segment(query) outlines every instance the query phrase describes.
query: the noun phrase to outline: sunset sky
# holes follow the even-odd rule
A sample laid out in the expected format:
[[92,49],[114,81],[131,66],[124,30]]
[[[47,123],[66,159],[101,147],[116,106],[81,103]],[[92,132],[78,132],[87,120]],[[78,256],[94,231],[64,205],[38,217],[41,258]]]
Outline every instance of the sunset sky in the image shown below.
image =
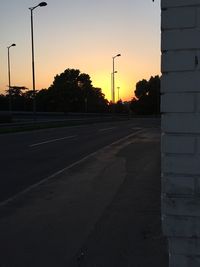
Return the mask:
[[[59,74],[68,68],[80,69],[81,72],[89,74],[94,86],[101,88],[107,99],[111,99],[111,85],[112,57],[121,52],[121,57],[115,58],[115,68],[117,72],[115,81],[116,87],[120,87],[120,98],[124,100],[132,99],[136,82],[144,78],[149,80],[150,76],[160,74],[160,1],[144,0],[47,0],[48,5],[45,7],[39,7],[34,10],[35,65],[36,75],[36,89],[48,88],[52,83],[55,75]],[[0,93],[4,93],[8,83],[7,47],[13,43],[16,43],[16,47],[10,47],[11,69],[11,85],[21,86],[25,86],[32,90],[31,48],[30,27],[30,11],[28,8],[36,5],[42,1],[28,0],[1,0],[0,17]]]

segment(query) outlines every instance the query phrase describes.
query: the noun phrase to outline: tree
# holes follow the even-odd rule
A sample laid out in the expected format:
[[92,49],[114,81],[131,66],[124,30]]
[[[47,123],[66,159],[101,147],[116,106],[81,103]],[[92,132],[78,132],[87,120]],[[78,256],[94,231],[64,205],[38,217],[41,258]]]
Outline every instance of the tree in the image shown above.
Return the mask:
[[64,72],[59,75],[56,75],[54,79],[53,84],[48,88],[47,93],[47,98],[49,106],[50,111],[65,111],[65,112],[69,111],[73,111],[73,110],[76,105],[76,100],[78,99],[79,95],[77,83],[77,79],[80,73],[80,71],[79,70],[71,69],[66,69]]
[[127,105],[124,104],[121,99],[117,101],[115,105],[115,112],[118,113],[122,113],[120,114],[124,113],[128,113],[128,109]]
[[103,112],[108,110],[108,100],[105,99],[105,95],[102,92],[100,88],[93,87],[92,84],[89,74],[80,74],[78,78],[78,85],[81,90],[81,96],[84,103],[83,111],[88,112]]
[[[105,97],[100,88],[93,87],[91,79],[89,75],[81,72],[77,69],[67,69],[60,74],[55,76],[52,85],[47,89],[42,89],[36,92],[36,110],[39,111],[78,112],[103,112],[108,111],[108,102]],[[12,108],[14,110],[21,110],[32,111],[33,107],[33,90],[28,90],[23,86],[13,86],[10,91],[8,89],[5,95],[0,95],[0,110],[8,109],[9,103],[9,96],[11,92]]]
[[148,90],[148,81],[144,79],[138,82],[137,83],[136,85],[135,96],[139,99],[147,94]]
[[150,78],[149,81],[145,80],[139,81],[136,85],[135,95],[138,99],[134,98],[132,99],[130,107],[134,114],[159,114],[160,112],[160,78],[158,75]]
[[53,83],[47,90],[42,90],[38,92],[36,98],[37,108],[40,110],[50,111],[77,112],[98,112],[106,110],[107,105],[107,101],[99,88],[92,87],[92,82],[89,75],[84,73],[80,73],[80,71],[76,69],[67,69],[59,75],[55,75]]
[[[24,101],[25,101],[24,97],[25,91],[29,88],[27,88],[24,86],[13,86],[6,90],[5,99],[6,97],[8,104],[10,100],[11,102],[12,111],[13,110],[24,110]],[[9,103],[6,108],[7,110],[8,108]]]
[[5,95],[1,94],[0,95],[0,110],[7,110],[8,108],[8,104],[9,106],[8,102],[9,103],[8,100],[8,99]]

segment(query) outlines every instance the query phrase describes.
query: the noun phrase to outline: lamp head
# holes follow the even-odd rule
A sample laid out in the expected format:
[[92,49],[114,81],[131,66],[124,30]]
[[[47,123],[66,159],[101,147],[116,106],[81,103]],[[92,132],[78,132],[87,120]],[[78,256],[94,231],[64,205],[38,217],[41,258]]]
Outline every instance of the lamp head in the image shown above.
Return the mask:
[[120,54],[115,55],[118,57],[122,55]]
[[42,2],[37,5],[41,7],[48,5],[47,4],[46,2]]
[[16,44],[14,43],[10,46],[16,46]]

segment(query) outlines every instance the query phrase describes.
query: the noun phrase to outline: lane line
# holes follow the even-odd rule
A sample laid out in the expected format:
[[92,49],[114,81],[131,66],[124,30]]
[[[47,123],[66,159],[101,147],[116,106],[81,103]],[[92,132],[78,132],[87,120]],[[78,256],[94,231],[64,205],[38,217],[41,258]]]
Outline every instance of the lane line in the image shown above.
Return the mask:
[[111,127],[107,128],[100,129],[97,131],[105,131],[115,129],[118,127]]
[[8,198],[9,199],[2,201],[4,202],[0,202],[0,207],[2,207],[13,201],[19,197],[27,193],[33,189],[36,188],[42,184],[52,179],[75,166],[83,162],[91,157],[96,155],[101,151],[119,143],[125,141],[130,138],[135,136],[139,133],[145,132],[146,130],[147,129],[143,129],[135,132],[117,140],[112,143],[101,148],[94,152],[93,152],[79,160],[67,166],[51,175],[32,185],[28,187],[24,190],[18,193],[12,197]]
[[62,140],[69,139],[77,137],[77,135],[71,135],[73,136],[69,136],[61,138],[53,139],[45,141],[38,143],[34,143],[36,144],[29,145],[29,147],[33,147],[45,144],[54,142]]

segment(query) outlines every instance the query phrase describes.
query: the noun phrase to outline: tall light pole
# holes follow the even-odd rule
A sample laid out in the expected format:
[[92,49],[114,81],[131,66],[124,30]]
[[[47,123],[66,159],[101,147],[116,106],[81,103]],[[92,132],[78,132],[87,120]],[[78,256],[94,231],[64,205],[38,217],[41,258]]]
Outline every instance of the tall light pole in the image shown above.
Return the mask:
[[35,98],[36,94],[35,85],[35,72],[34,55],[34,42],[33,25],[33,10],[38,7],[42,7],[47,5],[47,3],[46,2],[42,2],[37,5],[33,7],[29,8],[29,9],[31,12],[31,36],[32,52],[32,74],[33,90],[33,111],[34,121],[36,118],[36,102]]
[[121,54],[119,54],[115,55],[113,58],[112,56],[113,64],[113,72],[112,72],[113,74],[112,79],[113,77],[112,86],[112,100],[114,104],[115,102],[115,69],[114,62],[115,58],[121,56]]
[[12,112],[12,106],[11,91],[11,82],[10,67],[10,48],[15,46],[17,45],[13,43],[12,45],[11,43],[11,45],[7,47],[8,51],[8,74],[9,88],[9,111]]
[[[113,102],[113,72],[111,72],[111,99]],[[117,73],[117,71],[114,71],[114,73]]]
[[118,102],[120,99],[120,94],[119,96],[120,87],[117,87],[118,91]]

